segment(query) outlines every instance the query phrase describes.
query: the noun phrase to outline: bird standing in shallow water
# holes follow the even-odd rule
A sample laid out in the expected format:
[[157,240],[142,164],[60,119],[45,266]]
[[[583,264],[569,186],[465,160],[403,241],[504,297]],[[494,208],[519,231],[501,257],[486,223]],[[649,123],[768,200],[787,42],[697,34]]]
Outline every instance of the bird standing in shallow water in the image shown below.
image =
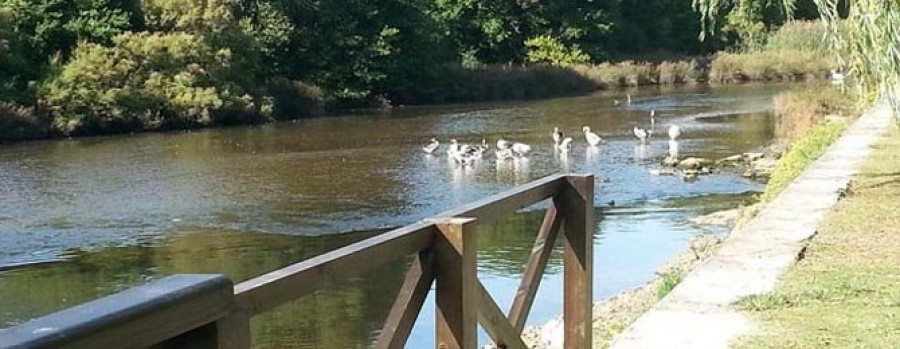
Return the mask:
[[531,146],[523,143],[522,143],[517,142],[512,145],[510,149],[516,154],[520,156],[523,156],[527,154],[527,153],[531,151]]
[[434,138],[432,138],[430,142],[430,144],[425,147],[422,148],[425,153],[430,155],[431,154],[432,154],[438,149],[440,145],[439,141]]
[[679,126],[675,125],[671,125],[668,130],[668,134],[671,140],[676,140],[681,134],[681,130]]
[[554,129],[551,135],[555,145],[559,145],[562,140],[563,140],[564,136],[564,135],[561,131],[560,132],[558,127],[554,127]]
[[510,147],[511,143],[510,141],[505,140],[501,138],[496,142],[497,148],[497,149],[502,150],[508,149]]
[[643,145],[645,143],[647,138],[648,138],[648,132],[645,130],[636,126],[632,129],[634,134],[640,141]]
[[571,148],[571,142],[574,140],[570,137],[567,137],[560,142],[556,146],[557,149],[564,153],[568,152]]
[[591,131],[590,127],[586,126],[583,126],[583,131],[586,140],[590,146],[595,146],[599,145],[602,140],[602,138],[595,133]]

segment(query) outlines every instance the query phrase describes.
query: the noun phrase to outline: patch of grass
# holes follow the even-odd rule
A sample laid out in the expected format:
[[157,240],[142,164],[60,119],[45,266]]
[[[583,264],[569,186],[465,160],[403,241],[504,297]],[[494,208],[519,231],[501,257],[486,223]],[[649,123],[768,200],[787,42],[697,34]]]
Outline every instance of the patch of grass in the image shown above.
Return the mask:
[[794,20],[786,23],[777,30],[768,36],[765,49],[771,51],[776,51],[799,50],[811,52],[818,52],[822,54],[829,54],[827,42],[825,41],[826,27],[821,21],[810,21]]
[[817,348],[828,347],[891,348],[900,343],[900,267],[900,216],[897,203],[900,196],[900,130],[892,128],[889,136],[881,141],[854,180],[850,194],[833,207],[820,227],[818,236],[810,242],[804,259],[788,271],[773,294],[747,298],[738,303],[762,322],[764,331],[757,335],[740,339],[736,346],[740,348]]
[[836,64],[830,56],[815,52],[796,50],[783,50],[781,51],[761,51],[745,53],[720,53],[712,61],[710,65],[709,77],[710,81],[720,83],[751,81],[791,81],[828,79],[830,70]]
[[682,281],[683,277],[682,273],[673,272],[669,272],[671,273],[666,273],[661,276],[661,282],[657,288],[656,293],[658,299],[662,299],[667,295]]
[[786,148],[801,136],[807,133],[827,116],[842,118],[849,118],[858,114],[859,110],[856,96],[832,85],[814,85],[780,93],[774,99],[774,109],[779,118],[778,126],[776,130],[776,138],[782,148]]
[[844,121],[822,122],[815,126],[805,135],[801,137],[793,144],[788,152],[781,158],[773,171],[760,201],[766,202],[770,201],[776,197],[798,176],[805,170],[807,166],[821,156],[830,144],[840,136],[847,127],[847,123]]

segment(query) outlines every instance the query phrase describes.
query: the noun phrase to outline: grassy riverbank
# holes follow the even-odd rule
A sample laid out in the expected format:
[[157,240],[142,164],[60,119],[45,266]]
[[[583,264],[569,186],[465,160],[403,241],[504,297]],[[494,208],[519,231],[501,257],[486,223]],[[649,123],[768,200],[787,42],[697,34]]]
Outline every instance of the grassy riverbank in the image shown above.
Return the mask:
[[790,182],[804,171],[806,167],[822,155],[829,145],[841,135],[846,128],[858,115],[860,111],[853,95],[840,89],[839,87],[823,85],[803,88],[782,93],[775,98],[775,112],[779,118],[776,134],[777,141],[776,148],[784,153],[772,173],[760,201],[767,202],[776,197]]
[[786,348],[858,347],[885,348],[900,344],[900,267],[900,217],[897,204],[900,191],[900,131],[893,127],[889,137],[880,142],[852,183],[848,195],[833,208],[806,250],[805,258],[789,270],[773,293],[743,300],[740,304],[763,322],[764,332],[757,336],[742,339],[737,346],[741,348]]

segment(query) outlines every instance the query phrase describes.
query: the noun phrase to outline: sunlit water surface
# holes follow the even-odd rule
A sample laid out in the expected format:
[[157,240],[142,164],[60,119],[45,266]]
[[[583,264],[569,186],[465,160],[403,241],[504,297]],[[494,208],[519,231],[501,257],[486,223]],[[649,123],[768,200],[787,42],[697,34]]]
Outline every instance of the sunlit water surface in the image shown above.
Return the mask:
[[[665,127],[675,123],[683,129],[680,154],[716,158],[763,148],[773,139],[772,96],[785,85],[714,87],[635,91],[633,104],[614,106],[615,93],[526,102],[398,108],[388,113],[323,118],[258,126],[30,143],[0,147],[0,271],[0,328],[175,273],[223,273],[238,282],[370,236],[387,228],[400,226],[550,174],[562,172],[593,173],[596,177],[597,226],[594,265],[594,296],[597,300],[648,281],[665,261],[683,249],[694,234],[722,234],[724,229],[692,226],[686,218],[745,202],[763,186],[728,169],[689,183],[678,177],[656,177],[649,173],[666,153]],[[405,259],[332,286],[253,320],[253,342],[258,347],[365,348],[376,337],[405,273]],[[479,235],[479,277],[504,309],[511,303],[544,211],[538,205],[483,228]],[[491,154],[471,169],[449,163],[442,150],[437,157],[425,156],[420,149],[431,137],[473,143],[502,137],[533,144],[534,150],[526,159],[498,163]],[[548,268],[528,323],[539,325],[561,312],[561,253],[557,250]],[[407,346],[413,348],[433,346],[434,309],[429,298]],[[555,125],[576,139],[571,153],[565,158],[554,152],[549,134]],[[642,148],[631,134],[634,126],[649,127],[648,113],[657,110],[657,138]],[[579,131],[588,124],[607,141],[597,150],[588,149]]]

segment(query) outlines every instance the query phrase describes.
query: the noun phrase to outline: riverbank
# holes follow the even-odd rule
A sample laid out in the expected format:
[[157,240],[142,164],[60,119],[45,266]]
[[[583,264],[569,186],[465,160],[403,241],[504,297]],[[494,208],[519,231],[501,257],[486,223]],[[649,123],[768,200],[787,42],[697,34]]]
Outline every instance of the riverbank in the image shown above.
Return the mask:
[[[321,89],[315,86],[294,81],[278,80],[267,83],[267,98],[242,101],[247,105],[226,110],[218,110],[217,103],[167,111],[162,109],[137,112],[104,104],[101,109],[82,108],[74,118],[70,103],[64,108],[46,100],[29,107],[8,103],[0,103],[0,143],[85,136],[201,128],[240,124],[256,124],[288,119],[306,118],[344,111],[351,108],[389,109],[397,105],[456,103],[537,99],[578,95],[597,91],[652,86],[712,83],[721,84],[757,81],[771,82],[820,80],[827,79],[828,59],[820,55],[813,59],[816,63],[791,58],[795,54],[773,53],[722,54],[711,57],[701,57],[682,61],[642,62],[628,61],[613,63],[561,65],[484,65],[472,67],[449,66],[438,69],[427,86],[411,86],[396,89],[393,93],[366,101],[350,103],[326,101]],[[759,64],[770,65],[765,74],[746,74]],[[110,108],[115,115],[102,115],[95,112]],[[623,91],[620,103],[627,103],[627,91]],[[717,63],[724,60],[732,62],[739,56],[742,63]],[[716,76],[727,74],[734,78],[722,79]],[[103,94],[115,91],[94,91]]]
[[738,304],[762,325],[762,332],[738,341],[737,348],[827,347],[861,347],[884,348],[900,343],[900,329],[897,325],[897,308],[900,304],[900,256],[900,217],[897,213],[897,199],[900,194],[900,132],[892,127],[890,135],[880,140],[874,150],[844,193],[844,197],[827,215],[797,264],[789,269],[772,293],[743,298]]
[[771,291],[780,275],[801,255],[807,240],[813,236],[819,223],[846,187],[859,161],[867,155],[871,143],[891,123],[891,109],[885,104],[881,104],[868,111],[863,117],[856,121],[826,153],[785,189],[781,195],[766,204],[756,217],[730,234],[716,254],[699,267],[690,272],[671,294],[632,324],[613,344],[614,348],[679,347],[726,347],[735,337],[754,332],[757,326],[734,306],[735,302],[747,296]]

